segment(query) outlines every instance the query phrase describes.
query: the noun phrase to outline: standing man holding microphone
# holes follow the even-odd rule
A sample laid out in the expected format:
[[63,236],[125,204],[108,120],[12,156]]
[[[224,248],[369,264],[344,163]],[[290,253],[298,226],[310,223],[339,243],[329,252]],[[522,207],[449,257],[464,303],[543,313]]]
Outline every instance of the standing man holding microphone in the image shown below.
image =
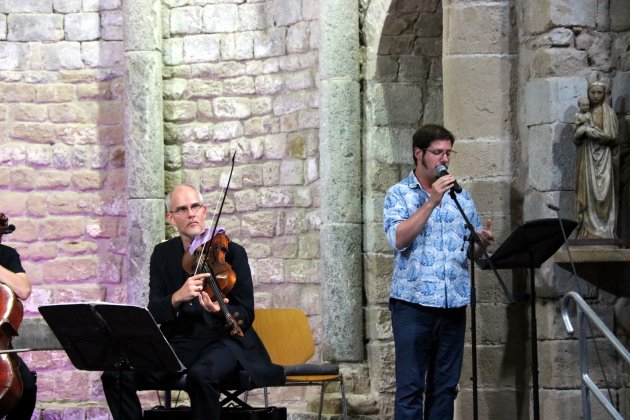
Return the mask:
[[[472,199],[467,191],[462,191],[454,177],[445,170],[456,152],[452,150],[455,139],[451,132],[439,125],[424,125],[413,134],[413,153],[415,168],[407,177],[389,189],[384,202],[384,229],[388,242],[394,251],[394,265],[389,305],[392,317],[396,362],[395,420],[440,419],[453,419],[454,405],[462,365],[466,320],[466,307],[470,302],[470,280],[466,256],[477,256],[493,241],[490,219],[485,224],[483,229]],[[474,249],[468,250],[468,231],[464,220],[454,200],[446,192],[452,189],[458,193],[458,200],[482,243],[475,243]]]

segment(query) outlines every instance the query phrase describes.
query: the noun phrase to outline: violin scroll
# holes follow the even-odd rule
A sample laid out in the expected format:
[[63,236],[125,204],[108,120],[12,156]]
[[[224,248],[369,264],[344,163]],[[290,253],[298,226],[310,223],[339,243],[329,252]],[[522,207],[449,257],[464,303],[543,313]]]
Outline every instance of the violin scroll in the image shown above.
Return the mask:
[[11,233],[15,230],[15,226],[13,225],[9,225],[8,223],[8,219],[4,213],[0,213],[0,241],[1,243],[2,235]]

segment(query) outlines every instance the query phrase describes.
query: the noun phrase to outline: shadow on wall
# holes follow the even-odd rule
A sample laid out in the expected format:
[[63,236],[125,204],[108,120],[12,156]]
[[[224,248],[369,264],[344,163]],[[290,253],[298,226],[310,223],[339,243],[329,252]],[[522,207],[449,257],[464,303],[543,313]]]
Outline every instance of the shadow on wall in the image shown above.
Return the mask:
[[[619,237],[623,241],[625,249],[630,247],[630,116],[619,118],[620,165],[619,178],[619,198],[620,200],[617,232]],[[625,109],[625,103],[621,97],[615,106],[616,110]]]
[[[603,291],[617,297],[630,297],[630,284],[627,280],[630,276],[630,267],[627,263],[611,262],[601,262],[590,263],[575,264],[577,276]],[[559,266],[571,273],[571,268],[570,264],[559,264]]]

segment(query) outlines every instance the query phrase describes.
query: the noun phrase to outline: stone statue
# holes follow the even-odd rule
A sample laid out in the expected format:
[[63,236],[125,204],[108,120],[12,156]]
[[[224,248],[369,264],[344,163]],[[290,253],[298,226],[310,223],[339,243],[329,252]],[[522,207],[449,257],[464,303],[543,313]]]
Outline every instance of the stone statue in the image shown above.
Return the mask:
[[[593,125],[592,118],[590,111],[590,102],[588,98],[583,97],[578,99],[578,111],[575,115],[575,119],[576,133],[575,137],[580,137],[586,132],[586,128]],[[581,130],[581,134],[578,134],[577,130]]]
[[619,151],[617,140],[618,130],[618,121],[614,110],[605,101],[606,87],[603,82],[596,81],[588,84],[588,110],[586,106],[586,98],[582,98],[578,101],[579,111],[576,115],[575,129],[573,140],[577,148],[576,199],[577,220],[578,222],[577,239],[616,239],[617,186]]

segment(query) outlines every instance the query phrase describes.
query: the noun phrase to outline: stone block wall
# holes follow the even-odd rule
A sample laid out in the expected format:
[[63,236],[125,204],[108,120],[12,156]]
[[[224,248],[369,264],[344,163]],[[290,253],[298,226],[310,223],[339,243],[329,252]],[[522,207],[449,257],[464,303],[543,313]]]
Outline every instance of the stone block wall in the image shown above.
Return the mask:
[[163,2],[164,66],[164,125],[166,190],[183,181],[199,186],[208,206],[210,218],[226,187],[232,155],[236,153],[234,171],[220,223],[234,240],[243,244],[249,252],[258,306],[293,306],[302,308],[313,317],[313,326],[319,331],[319,231],[318,94],[317,51],[319,39],[318,2],[294,0],[257,2],[230,1],[220,2]]
[[[630,22],[626,1],[522,0],[508,2],[415,0],[360,0],[342,10],[350,16],[360,12],[360,27],[341,31],[337,17],[326,20],[328,34],[350,42],[328,42],[325,60],[321,60],[320,13],[334,13],[335,0],[174,0],[127,2],[119,0],[6,0],[0,4],[0,209],[18,229],[3,240],[18,249],[35,290],[26,305],[26,317],[37,317],[40,304],[98,300],[129,302],[134,283],[136,247],[144,245],[131,230],[141,228],[142,208],[155,214],[159,203],[128,208],[126,189],[143,185],[124,171],[129,145],[139,133],[125,123],[125,104],[142,85],[125,86],[128,70],[141,75],[145,43],[142,13],[123,17],[123,7],[151,4],[160,10],[163,76],[164,189],[184,181],[200,187],[211,214],[227,183],[231,157],[236,151],[236,165],[220,224],[248,250],[254,276],[257,307],[300,307],[308,313],[317,341],[316,361],[322,359],[323,337],[323,286],[322,271],[321,239],[336,239],[325,253],[359,255],[363,270],[363,293],[350,287],[354,304],[364,298],[365,349],[343,349],[355,356],[365,354],[366,364],[343,365],[352,413],[368,418],[391,418],[394,391],[393,346],[387,303],[392,262],[382,229],[382,200],[387,189],[412,169],[410,138],[418,124],[443,121],[458,137],[452,170],[472,193],[482,216],[494,219],[496,237],[503,238],[522,220],[553,216],[543,203],[560,204],[563,216],[572,217],[574,152],[567,141],[578,95],[584,96],[587,80],[600,77],[611,83],[611,101],[620,118],[623,185],[627,190],[630,82]],[[525,418],[531,415],[528,306],[519,304],[510,307],[492,274],[486,271],[477,276],[481,415]],[[579,416],[574,340],[567,337],[558,321],[558,299],[575,284],[565,266],[546,264],[537,274],[542,406],[552,419]],[[45,418],[109,418],[100,387],[99,373],[74,370],[62,351],[24,353],[24,358],[39,374],[38,414]],[[592,284],[599,268],[581,269],[579,286],[608,325],[627,342],[629,336],[627,287]],[[273,389],[271,398],[296,412],[311,409],[318,394],[312,388]],[[472,405],[468,343],[457,415],[465,418]],[[626,373],[609,376],[622,409],[628,411]],[[526,273],[504,273],[504,280],[519,293],[528,290]],[[605,363],[621,372],[625,366],[602,346]],[[320,114],[324,112],[361,109],[361,127],[354,132],[357,113]],[[326,411],[338,412],[338,398],[327,395]],[[327,190],[341,191],[338,179],[354,187],[337,197]],[[141,395],[146,406],[158,403],[154,392]],[[357,63],[361,61],[361,76],[343,74]],[[628,271],[605,268],[610,277],[622,278]],[[362,53],[345,48],[360,37]],[[352,247],[343,243],[345,232],[352,233]],[[347,99],[358,100],[344,109],[338,105]],[[361,175],[341,164],[356,163]],[[593,414],[602,419],[601,406]]]
[[[534,3],[525,1],[519,7],[523,25],[521,36],[523,47],[520,51],[520,115],[519,122],[522,148],[527,151],[520,163],[528,168],[527,176],[520,176],[524,191],[523,220],[557,216],[545,207],[545,202],[559,205],[561,217],[575,219],[575,147],[572,143],[574,117],[577,99],[586,96],[588,81],[602,80],[609,84],[607,99],[617,112],[621,127],[627,126],[627,109],[622,105],[627,94],[627,50],[629,22],[622,17],[627,15],[626,7],[615,1],[595,2],[551,1],[543,13],[534,12]],[[622,314],[627,304],[626,267],[602,261],[577,265],[577,278],[573,277],[570,264],[557,265],[547,261],[536,275],[536,289],[539,299],[537,307],[539,324],[540,403],[542,412],[550,412],[553,418],[572,417],[579,402],[579,362],[576,344],[558,321],[559,299],[571,289],[580,292],[610,329],[628,345],[628,336]],[[589,342],[590,373],[599,386],[610,385],[613,403],[620,403],[628,385],[626,376],[617,374],[627,369],[627,364],[620,362],[609,344],[597,338]],[[619,214],[621,238],[627,235],[628,207]],[[608,418],[602,407],[591,397],[593,418]],[[623,155],[630,137],[625,127],[619,135]],[[622,158],[620,172],[627,171],[627,161]],[[620,186],[622,193],[627,187],[627,179]],[[627,408],[620,404],[620,410],[627,415]]]
[[362,99],[364,112],[363,133],[363,155],[364,287],[366,292],[365,315],[367,347],[367,359],[371,374],[370,390],[379,405],[379,416],[388,417],[393,415],[393,394],[395,390],[394,349],[389,310],[387,305],[390,288],[393,259],[383,231],[383,199],[388,189],[406,175],[413,167],[411,138],[416,128],[424,123],[443,123],[442,64],[442,8],[438,1],[415,2],[371,1],[362,18],[362,34],[366,51]]
[[[25,304],[25,317],[38,316],[38,305],[62,302],[103,300],[125,302],[126,217],[123,130],[122,17],[120,0],[92,1],[39,1],[5,1],[0,7],[0,211],[6,213],[17,231],[3,238],[5,243],[17,248],[33,286],[32,296]],[[23,357],[32,369],[37,369],[41,404],[51,406],[61,399],[89,404],[101,399],[99,373],[74,370],[62,351],[24,353]],[[95,409],[90,415],[106,418],[107,410]],[[71,415],[63,409],[51,408],[51,413]]]
[[[200,187],[211,214],[226,185],[231,155],[236,151],[236,166],[220,224],[226,227],[229,236],[247,247],[254,277],[257,306],[301,307],[311,318],[317,343],[321,336],[321,308],[319,298],[319,177],[318,144],[319,115],[318,80],[319,6],[317,1],[183,1],[162,1],[165,171],[165,189],[184,181]],[[37,306],[48,303],[91,301],[127,302],[129,240],[125,188],[125,174],[124,107],[126,92],[124,42],[133,50],[137,39],[123,39],[125,33],[135,36],[144,33],[140,27],[125,31],[121,0],[4,1],[0,6],[0,133],[0,209],[18,229],[4,241],[18,250],[34,288],[32,297],[26,302],[26,317],[38,317]],[[38,407],[44,416],[108,418],[100,385],[100,373],[75,370],[61,351],[24,353],[25,360],[39,375]],[[294,388],[285,397],[301,408],[316,394],[305,388]],[[158,404],[154,394],[143,394],[146,405]],[[71,407],[79,402],[90,409]],[[126,24],[142,24],[131,19]]]

